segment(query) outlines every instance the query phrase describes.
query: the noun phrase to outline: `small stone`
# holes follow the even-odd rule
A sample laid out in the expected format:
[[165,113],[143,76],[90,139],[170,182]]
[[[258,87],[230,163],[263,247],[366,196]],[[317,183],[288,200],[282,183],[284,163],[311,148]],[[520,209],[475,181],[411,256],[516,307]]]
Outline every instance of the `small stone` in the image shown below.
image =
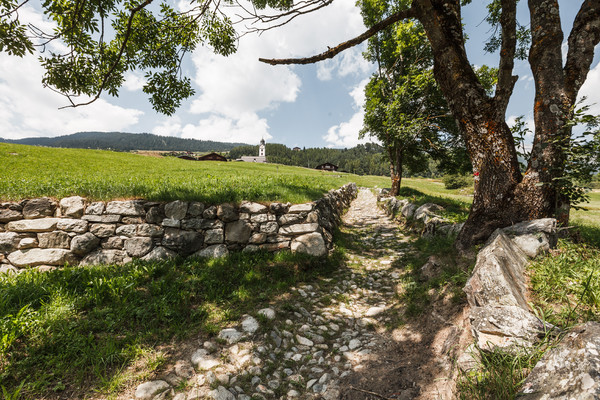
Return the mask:
[[160,246],[151,250],[151,251],[141,258],[141,260],[146,261],[162,261],[170,259],[177,257],[177,253],[164,247]]
[[291,389],[293,390],[288,391],[287,393],[287,397],[290,398],[295,398],[300,396],[300,393],[298,391]]
[[361,345],[361,344],[360,340],[356,339],[351,339],[348,345],[348,347],[351,351],[352,350],[359,348]]
[[141,201],[129,200],[127,201],[112,201],[106,204],[106,214],[113,214],[125,216],[143,216],[145,213]]
[[166,204],[164,210],[166,217],[172,219],[176,220],[180,220],[184,219],[187,213],[188,207],[188,203],[178,200],[171,202]]
[[233,344],[238,342],[242,339],[244,335],[240,332],[233,328],[228,328],[221,330],[218,335],[218,338],[221,339],[225,340],[228,344]]
[[157,380],[144,383],[140,385],[136,388],[135,395],[136,399],[145,400],[151,400],[157,395],[169,389],[170,385],[166,382],[161,380]]
[[318,380],[316,379],[312,379],[307,382],[306,389],[310,389],[314,384],[318,382]]
[[38,239],[39,247],[48,249],[51,248],[55,248],[70,249],[70,241],[71,239],[67,233],[59,231],[53,232],[44,232],[38,234]]
[[57,229],[59,229],[68,232],[80,233],[84,233],[87,231],[89,222],[79,219],[69,219],[63,218],[58,221],[57,225]]
[[222,244],[212,245],[200,250],[193,255],[194,257],[205,258],[218,258],[225,257],[229,255],[229,251],[226,245]]
[[192,217],[196,217],[201,216],[205,208],[204,204],[200,202],[191,202],[189,204],[187,212]]
[[149,253],[153,247],[153,243],[152,238],[148,237],[134,237],[125,240],[124,245],[124,249],[130,257],[142,257]]
[[71,241],[70,246],[71,251],[76,254],[81,256],[87,254],[98,247],[100,243],[100,239],[91,233],[88,232],[82,235],[75,236]]
[[93,202],[86,208],[85,213],[87,215],[102,215],[105,209],[105,205],[104,202]]
[[74,196],[61,199],[59,204],[62,215],[66,216],[79,218],[83,215],[85,208],[85,201],[82,197],[78,196]]
[[30,238],[25,238],[21,239],[18,245],[18,248],[22,250],[32,248],[38,247],[38,240],[35,238],[28,237]]
[[219,386],[218,388],[214,390],[209,393],[209,397],[215,400],[236,400],[234,395],[224,387],[223,386]]
[[182,360],[178,360],[175,365],[175,371],[176,375],[183,378],[188,379],[192,378],[195,374],[195,372],[192,366],[188,361]]
[[136,235],[137,230],[137,226],[135,225],[123,225],[116,228],[115,233],[116,235],[123,236],[132,237]]
[[274,319],[276,314],[274,310],[270,308],[265,308],[258,311],[257,314],[269,320],[273,320]]
[[241,323],[242,329],[244,331],[251,334],[255,333],[259,328],[259,324],[257,320],[251,316],[246,316]]
[[298,335],[296,335],[296,339],[299,344],[305,346],[311,347],[315,344],[311,340],[305,337]]
[[149,237],[158,237],[163,235],[164,231],[164,229],[157,225],[151,224],[139,224],[137,227],[137,234],[138,236]]
[[204,349],[199,349],[191,355],[191,363],[199,370],[208,370],[217,366],[221,364],[221,362],[213,357],[209,355],[208,351]]
[[207,244],[218,244],[223,243],[224,237],[224,233],[223,229],[213,229],[205,231],[204,242]]
[[106,238],[111,236],[114,235],[116,229],[116,225],[112,224],[108,224],[96,223],[91,225],[89,228],[90,233],[94,234],[96,237],[101,238]]

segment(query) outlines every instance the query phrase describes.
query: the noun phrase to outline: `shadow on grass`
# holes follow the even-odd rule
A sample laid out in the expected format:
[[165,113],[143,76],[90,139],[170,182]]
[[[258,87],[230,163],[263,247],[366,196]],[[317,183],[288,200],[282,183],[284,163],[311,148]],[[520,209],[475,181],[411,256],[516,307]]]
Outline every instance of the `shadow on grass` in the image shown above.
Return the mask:
[[274,254],[260,252],[252,254],[234,254],[221,260],[189,259],[158,263],[136,262],[122,266],[70,267],[45,273],[31,271],[15,276],[0,276],[0,378],[0,382],[11,392],[24,380],[23,398],[78,398],[85,392],[106,390],[106,383],[137,359],[144,350],[202,333],[214,334],[229,322],[236,320],[245,312],[256,307],[297,282],[330,274],[343,263],[343,255],[339,252],[325,258],[313,258],[285,252]]
[[590,245],[600,249],[600,226],[595,226],[586,224],[574,223],[576,229],[574,233],[579,237],[574,238],[587,243]]

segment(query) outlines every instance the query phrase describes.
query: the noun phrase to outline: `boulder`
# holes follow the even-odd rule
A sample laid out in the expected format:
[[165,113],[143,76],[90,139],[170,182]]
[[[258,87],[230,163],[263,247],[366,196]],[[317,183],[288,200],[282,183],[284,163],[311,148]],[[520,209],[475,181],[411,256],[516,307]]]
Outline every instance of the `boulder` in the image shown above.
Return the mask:
[[414,215],[414,219],[424,219],[429,216],[434,216],[436,211],[437,212],[443,210],[443,207],[433,203],[427,203],[422,205],[416,209]]
[[589,322],[572,329],[563,339],[559,345],[549,350],[535,366],[525,381],[520,392],[517,397],[523,400],[539,400],[578,399],[595,399],[600,398],[600,324],[596,322]]
[[125,201],[112,201],[107,203],[106,208],[106,214],[114,214],[124,216],[144,216],[145,213],[143,205],[141,201],[131,200]]
[[8,209],[0,209],[0,223],[6,223],[12,221],[19,220],[23,218],[23,214],[20,211]]
[[122,250],[124,246],[124,239],[120,236],[112,236],[101,240],[101,247],[104,249],[113,249]]
[[82,197],[78,196],[72,196],[61,199],[59,203],[61,215],[70,217],[74,217],[79,218],[84,214],[85,208],[85,201]]
[[307,224],[297,224],[285,226],[279,229],[279,234],[288,235],[295,235],[307,233],[311,233],[316,232],[319,228],[319,224],[315,223],[309,223]]
[[249,238],[248,243],[251,244],[260,244],[264,243],[267,239],[267,234],[265,233],[255,233]]
[[209,393],[209,398],[213,400],[235,400],[236,398],[234,394],[233,394],[223,386],[218,386],[218,388],[213,390]]
[[205,233],[204,242],[207,244],[218,244],[223,243],[224,237],[224,233],[223,229],[210,229],[212,230],[207,230]]
[[263,223],[268,222],[269,218],[268,214],[253,214],[252,216],[251,214],[250,221],[253,223]]
[[292,240],[290,247],[293,252],[298,252],[308,254],[314,256],[323,256],[327,254],[327,248],[325,243],[321,234],[316,232],[312,232],[298,237]]
[[262,214],[267,212],[268,208],[260,203],[250,202],[245,201],[241,203],[240,208],[240,212],[244,213],[255,214]]
[[23,215],[25,219],[32,219],[48,217],[54,216],[57,206],[56,201],[46,197],[42,198],[27,200],[23,208]]
[[537,233],[535,234],[528,234],[517,236],[512,239],[515,244],[530,258],[534,258],[540,254],[548,252],[552,246],[550,238],[546,234],[542,233]]
[[67,263],[76,263],[76,258],[71,251],[64,249],[47,249],[31,248],[33,249],[19,250],[9,254],[7,258],[12,265],[19,267],[46,265],[63,265]]
[[306,213],[298,213],[294,214],[289,214],[281,215],[279,218],[279,223],[282,225],[286,225],[305,222],[306,217]]
[[201,218],[188,218],[190,219],[185,219],[181,221],[181,228],[187,230],[201,230],[206,220],[204,220]]
[[131,261],[131,259],[125,251],[119,250],[103,249],[101,250],[97,250],[89,254],[81,261],[80,265],[84,266],[89,265],[107,265],[116,264],[118,265],[127,263]]
[[70,247],[72,252],[78,255],[82,256],[90,252],[98,247],[100,243],[100,239],[91,233],[88,232],[84,234],[76,236],[71,240]]
[[161,223],[165,217],[163,212],[160,207],[156,206],[154,206],[149,209],[146,215],[146,222],[152,224],[161,224]]
[[303,204],[296,204],[289,207],[289,209],[288,213],[298,213],[305,212],[307,213],[313,210],[315,204],[311,203],[305,203]]
[[190,202],[188,208],[187,212],[189,216],[194,217],[202,216],[202,214],[205,208],[204,204],[200,202]]
[[120,221],[122,216],[118,215],[110,214],[108,215],[83,215],[82,219],[90,222],[99,223],[116,223]]
[[210,206],[204,210],[202,215],[204,219],[213,219],[217,218],[217,207],[215,206]]
[[132,237],[124,241],[124,249],[130,257],[142,257],[150,252],[153,247],[153,243],[152,238],[148,237]]
[[217,359],[211,355],[210,355],[208,350],[204,349],[198,349],[192,354],[191,359],[191,363],[199,370],[208,370],[214,368],[222,363]]
[[94,223],[96,224],[91,224],[89,228],[90,233],[91,233],[100,238],[106,238],[114,235],[115,234],[116,226],[115,224],[108,224]]
[[270,234],[274,234],[278,232],[279,228],[279,226],[277,222],[267,222],[260,225],[260,231],[261,233]]
[[198,232],[188,231],[172,228],[166,228],[162,241],[162,245],[183,255],[188,255],[196,251],[201,248],[203,242],[202,237]]
[[35,248],[39,246],[39,244],[37,238],[30,237],[26,237],[26,238],[21,239],[18,246],[18,249],[22,250],[26,249]]
[[137,226],[135,225],[121,225],[116,228],[115,233],[116,235],[130,237],[136,236],[137,230]]
[[281,215],[286,213],[289,206],[289,202],[288,204],[278,203],[280,202],[270,203],[269,208],[270,212],[276,215]]
[[239,219],[239,214],[234,205],[229,203],[225,203],[217,206],[217,217],[224,222],[231,222]]
[[42,219],[26,220],[12,221],[7,224],[5,228],[9,231],[18,232],[47,232],[55,230],[60,219],[58,218],[40,218]]
[[57,225],[57,229],[59,229],[68,232],[81,233],[85,233],[88,228],[88,221],[80,219],[73,219],[63,218],[58,221]]
[[139,236],[150,237],[159,237],[163,235],[164,233],[164,229],[157,225],[151,224],[139,224],[137,227],[137,235]]
[[215,245],[209,246],[195,253],[193,257],[208,258],[218,258],[225,257],[229,254],[229,250],[228,250],[226,245],[222,244]]
[[188,207],[188,203],[178,200],[171,202],[166,204],[164,208],[165,216],[170,219],[181,220],[185,218],[187,213]]
[[85,210],[85,214],[88,215],[101,215],[104,213],[105,207],[105,203],[103,202],[94,202],[87,206]]
[[525,297],[526,292],[524,271],[528,260],[524,253],[501,230],[497,230],[492,236],[485,247],[479,252],[473,272],[463,289],[467,295],[467,300],[472,307],[482,307],[487,305],[500,306],[518,306],[526,310],[530,309]]
[[8,253],[13,251],[17,249],[19,245],[21,239],[20,235],[14,232],[0,232],[0,253]]
[[151,251],[141,258],[141,260],[150,262],[157,261],[163,261],[177,257],[177,253],[164,247],[159,246],[151,250]]
[[38,234],[38,242],[40,248],[55,248],[70,249],[70,242],[71,238],[66,232],[58,231],[52,232],[46,232]]
[[226,241],[233,243],[246,243],[250,237],[252,230],[251,226],[247,222],[242,220],[238,220],[238,221],[227,223],[225,231],[225,237]]
[[401,214],[406,218],[408,219],[413,218],[417,209],[417,205],[410,203],[408,203],[403,206],[401,210]]
[[169,218],[166,218],[162,220],[161,225],[162,226],[166,228],[181,228],[182,226],[181,220]]

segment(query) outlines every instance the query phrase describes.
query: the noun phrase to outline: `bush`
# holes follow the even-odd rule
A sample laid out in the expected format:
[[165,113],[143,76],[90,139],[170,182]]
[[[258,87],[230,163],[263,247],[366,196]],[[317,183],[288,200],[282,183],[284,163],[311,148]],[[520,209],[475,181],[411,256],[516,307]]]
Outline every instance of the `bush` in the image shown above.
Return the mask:
[[450,175],[445,175],[442,180],[444,184],[446,189],[457,189],[467,187],[473,184],[471,177],[463,175],[454,174]]

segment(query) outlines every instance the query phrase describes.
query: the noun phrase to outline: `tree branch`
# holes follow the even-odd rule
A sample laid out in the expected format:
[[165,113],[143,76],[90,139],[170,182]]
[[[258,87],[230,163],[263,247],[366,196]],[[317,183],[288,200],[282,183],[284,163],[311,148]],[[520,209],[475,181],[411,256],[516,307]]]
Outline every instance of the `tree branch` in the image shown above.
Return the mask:
[[275,59],[271,59],[259,58],[259,61],[272,65],[293,64],[310,64],[332,58],[343,51],[361,43],[385,28],[401,20],[416,17],[416,15],[413,9],[409,8],[398,12],[379,22],[362,34],[352,39],[342,43],[320,54],[311,57],[303,58]]
[[502,30],[502,39],[498,77],[494,99],[499,108],[499,112],[505,113],[516,82],[518,77],[512,75],[514,67],[514,60],[516,49],[517,40],[516,35],[516,0],[502,0],[502,13],[500,18],[500,22]]
[[586,0],[582,5],[574,21],[573,27],[568,40],[568,44],[569,48],[565,68],[566,89],[570,98],[574,100],[588,73],[594,56],[594,48],[600,41],[600,0]]

